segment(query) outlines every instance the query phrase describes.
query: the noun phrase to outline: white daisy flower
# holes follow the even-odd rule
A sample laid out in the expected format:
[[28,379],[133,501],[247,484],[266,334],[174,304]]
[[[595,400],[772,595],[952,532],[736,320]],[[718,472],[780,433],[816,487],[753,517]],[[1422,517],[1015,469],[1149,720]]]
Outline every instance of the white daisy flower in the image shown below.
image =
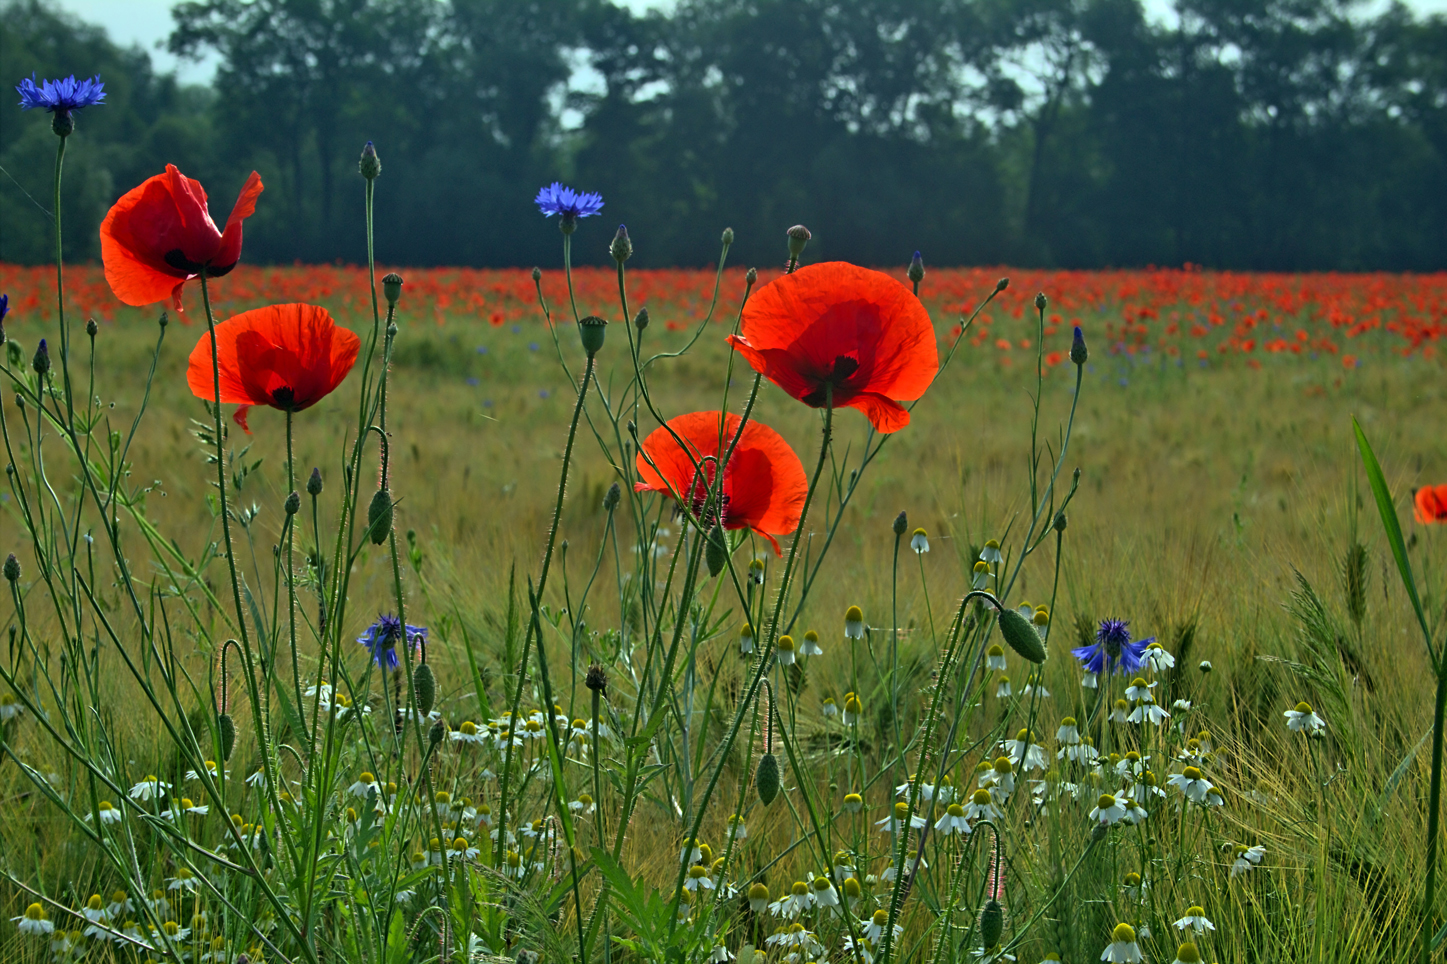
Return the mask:
[[793,919],[810,909],[812,901],[809,885],[802,881],[795,881],[790,891],[772,903],[768,904],[768,909],[773,916],[780,916]]
[[708,875],[708,869],[699,864],[695,864],[688,868],[683,885],[686,891],[698,891],[702,889],[712,890],[715,885]]
[[1015,739],[1002,741],[1002,746],[1006,751],[1012,764],[1017,767],[1021,766],[1022,754],[1024,759],[1023,770],[1045,770],[1047,763],[1046,754],[1038,739],[1029,730],[1021,728]]
[[1210,781],[1206,780],[1198,767],[1188,766],[1181,773],[1170,775],[1167,779],[1168,784],[1180,788],[1189,801],[1196,803],[1205,803],[1207,794],[1212,787]]
[[1126,816],[1126,807],[1111,794],[1100,794],[1096,807],[1091,810],[1089,814],[1090,819],[1109,826],[1114,824]]
[[1004,649],[997,643],[991,645],[987,651],[986,658],[986,667],[987,671],[1002,671],[1007,669],[1007,662]]
[[1098,689],[1098,674],[1088,671],[1083,674],[1081,686],[1088,689]]
[[751,911],[757,914],[763,912],[769,905],[769,892],[767,886],[759,881],[750,886],[748,893],[748,900]]
[[1194,942],[1188,941],[1179,945],[1177,954],[1173,964],[1201,964],[1203,959],[1198,948]]
[[805,958],[812,958],[821,955],[824,950],[812,933],[806,930],[803,924],[795,922],[787,928],[769,936],[764,943],[770,946],[780,946],[786,948],[797,948],[804,954]]
[[1111,942],[1102,954],[1099,960],[1113,964],[1138,964],[1144,960],[1142,953],[1137,943],[1135,930],[1129,924],[1119,923],[1113,931]]
[[798,654],[802,656],[814,656],[823,655],[823,650],[819,643],[819,637],[817,632],[811,629],[804,633],[803,639],[798,648]]
[[977,561],[974,565],[972,570],[971,589],[978,590],[984,589],[988,586],[988,582],[991,575],[990,565],[982,561]]
[[946,808],[943,816],[934,825],[936,831],[942,835],[947,837],[953,834],[969,834],[971,829],[963,807],[957,803],[951,803]]
[[1065,744],[1075,744],[1080,742],[1080,738],[1077,720],[1073,717],[1067,716],[1062,719],[1056,735],[1058,741]]
[[1176,928],[1183,931],[1189,928],[1197,935],[1216,929],[1214,924],[1206,917],[1204,909],[1199,905],[1189,907],[1183,917],[1173,923]]
[[1004,561],[1001,550],[1000,543],[996,540],[990,539],[985,544],[978,559],[992,566],[997,565]]
[[893,812],[888,816],[876,822],[876,826],[886,833],[895,834],[902,828],[907,816],[911,828],[921,828],[927,823],[926,819],[918,814],[909,815],[909,803],[901,801],[896,803]]
[[[861,936],[872,944],[877,945],[882,941],[885,929],[888,925],[888,911],[882,908],[875,911],[870,921],[861,931]],[[904,927],[897,922],[892,929],[895,938],[901,937]]]
[[721,942],[716,943],[708,958],[709,964],[725,964],[729,961],[735,959],[735,955],[728,951],[727,947]]
[[857,722],[862,716],[862,704],[858,696],[854,692],[846,694],[842,710],[841,721],[843,725],[848,726]]
[[[921,781],[919,785],[919,789],[920,799],[925,802],[931,801],[934,795],[935,787],[925,782]],[[916,778],[917,774],[911,774],[909,778],[905,783],[901,784],[896,787],[896,794],[901,797],[905,797],[908,793],[913,782]]]
[[1129,716],[1129,705],[1125,699],[1117,699],[1110,713],[1109,718],[1111,722],[1118,723],[1126,723]]
[[[927,861],[919,855],[918,850],[910,850],[907,854],[903,866],[907,869],[913,870],[917,860],[919,869],[928,869],[929,865]],[[879,876],[880,881],[890,882],[894,881],[896,876],[896,866],[892,859],[891,862]]]
[[864,635],[864,618],[860,607],[851,605],[846,611],[844,623],[844,634],[846,639],[862,639]]
[[913,532],[910,545],[913,550],[918,554],[928,553],[930,549],[926,531],[922,528],[916,528]]
[[781,635],[776,645],[776,657],[779,665],[786,666],[794,664],[796,660],[796,650],[794,641],[790,635]]
[[24,711],[24,707],[12,693],[0,694],[0,722],[8,721],[19,717]]
[[148,775],[145,779],[135,784],[130,790],[128,795],[131,799],[146,802],[156,799],[163,795],[171,787],[168,782],[160,780],[154,775]]
[[380,795],[380,788],[373,773],[362,770],[356,782],[349,786],[347,791],[350,796],[364,799],[372,792],[376,792]]
[[1128,700],[1137,701],[1153,700],[1152,691],[1157,684],[1153,681],[1148,684],[1142,677],[1136,677],[1125,691],[1125,696]]
[[102,824],[113,824],[125,819],[122,811],[115,807],[108,801],[101,800],[97,805],[95,814],[86,816],[87,821],[91,820],[93,816],[97,816]]
[[812,898],[816,907],[825,908],[834,908],[840,905],[838,893],[829,879],[823,876],[815,876],[811,874],[809,883],[812,888]]
[[995,694],[996,698],[1001,699],[1011,697],[1013,693],[1009,678],[1007,676],[1001,675],[998,679]]
[[[486,730],[481,730],[473,721],[465,720],[450,735],[452,741],[474,745],[480,745],[489,740],[489,735]],[[529,724],[536,721],[529,720]]]
[[1145,658],[1150,664],[1153,671],[1159,673],[1172,668],[1176,665],[1175,658],[1158,642],[1149,644],[1144,654]]
[[1266,853],[1265,847],[1260,845],[1249,847],[1238,845],[1236,849],[1236,856],[1230,871],[1229,877],[1233,878],[1250,870],[1261,863]]
[[1296,732],[1301,732],[1309,736],[1315,735],[1325,729],[1325,721],[1315,713],[1310,705],[1304,702],[1299,702],[1294,709],[1284,712],[1289,730]]
[[831,697],[825,697],[821,705],[821,714],[824,718],[829,719],[836,718],[839,714],[838,706],[835,700]]
[[1128,716],[1127,721],[1131,723],[1149,723],[1159,727],[1164,721],[1170,718],[1170,713],[1160,706],[1153,702],[1140,702]]
[[965,817],[970,821],[987,820],[995,821],[1000,819],[1000,811],[994,806],[991,790],[987,788],[980,788],[975,791],[971,797],[969,803],[964,806]]

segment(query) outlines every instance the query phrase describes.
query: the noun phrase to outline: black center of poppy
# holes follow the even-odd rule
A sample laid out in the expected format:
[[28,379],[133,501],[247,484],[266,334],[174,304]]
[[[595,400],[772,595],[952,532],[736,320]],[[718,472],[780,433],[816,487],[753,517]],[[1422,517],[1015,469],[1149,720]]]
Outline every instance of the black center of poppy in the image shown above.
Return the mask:
[[819,407],[825,404],[827,396],[826,385],[831,386],[837,390],[859,369],[859,361],[852,356],[840,355],[835,358],[830,374],[818,388],[801,399],[805,403],[814,407]]
[[273,402],[277,408],[284,410],[292,410],[295,402],[295,394],[293,388],[286,386],[273,390],[272,395]]
[[187,274],[199,274],[204,266],[187,258],[182,250],[178,248],[167,252],[163,258],[167,265]]

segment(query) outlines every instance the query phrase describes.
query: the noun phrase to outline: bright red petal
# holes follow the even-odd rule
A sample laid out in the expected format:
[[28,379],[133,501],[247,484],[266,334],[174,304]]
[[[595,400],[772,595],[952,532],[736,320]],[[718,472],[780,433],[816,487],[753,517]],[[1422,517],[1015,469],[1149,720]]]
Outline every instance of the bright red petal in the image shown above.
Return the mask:
[[168,177],[164,174],[152,177],[127,193],[114,204],[103,221],[100,231],[103,263],[107,280],[118,299],[129,305],[142,306],[166,300],[186,274],[166,264],[161,248],[164,222],[175,210],[167,185]]
[[223,271],[228,270],[240,260],[242,244],[242,221],[254,213],[257,199],[264,188],[258,173],[253,171],[244,185],[229,217],[218,249],[213,259],[214,266]]
[[[361,340],[347,329],[336,326],[327,310],[306,303],[269,306],[242,313],[216,326],[223,401],[279,407],[277,391],[288,388],[292,393],[291,410],[304,410],[322,399],[341,383],[354,365]],[[198,397],[214,398],[209,336],[203,336],[192,354],[187,382]]]
[[1447,523],[1447,484],[1433,486],[1425,486],[1417,490],[1414,501],[1416,521],[1421,524]]

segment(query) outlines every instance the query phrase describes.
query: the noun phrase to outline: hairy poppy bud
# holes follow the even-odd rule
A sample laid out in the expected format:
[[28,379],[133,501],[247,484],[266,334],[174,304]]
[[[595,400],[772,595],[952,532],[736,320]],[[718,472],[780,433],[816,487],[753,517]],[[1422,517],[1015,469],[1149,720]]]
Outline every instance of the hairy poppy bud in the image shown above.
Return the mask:
[[902,510],[895,519],[892,526],[895,536],[902,536],[908,529],[907,513]]
[[1029,620],[1017,610],[1009,608],[1001,608],[998,614],[998,622],[1001,633],[1008,645],[1024,658],[1037,664],[1042,663],[1046,657],[1044,646],[1039,634]]
[[994,948],[999,942],[1003,932],[1004,916],[1002,907],[997,900],[991,899],[985,904],[980,916],[980,933],[983,947],[987,950]]
[[633,322],[635,328],[640,332],[647,328],[650,320],[647,307],[642,307],[635,315]]
[[1062,510],[1057,512],[1053,521],[1053,528],[1057,533],[1065,531],[1067,524],[1067,518],[1065,512]]
[[43,379],[50,369],[50,359],[46,339],[40,339],[38,347],[32,360],[32,366],[37,374]]
[[284,501],[284,511],[286,516],[290,517],[295,515],[299,511],[300,505],[300,499],[299,494],[295,491],[291,491]]
[[925,270],[920,251],[915,251],[907,270],[907,278],[916,285],[920,283],[925,275]]
[[1091,828],[1090,839],[1092,843],[1097,843],[1103,841],[1107,835],[1109,825],[1103,821],[1099,821]]
[[791,259],[797,259],[803,252],[808,242],[812,237],[811,232],[801,224],[797,224],[787,229],[789,255]]
[[596,316],[586,316],[579,321],[579,332],[581,341],[587,355],[591,358],[603,347],[607,320]]
[[1002,277],[997,282],[995,291],[999,292],[1003,291],[1008,287],[1009,283],[1008,277]]
[[1088,358],[1088,351],[1082,330],[1078,325],[1074,329],[1072,345],[1070,352],[1070,360],[1078,366],[1085,364]]
[[381,174],[381,164],[372,141],[368,141],[364,146],[359,162],[359,172],[368,182],[375,179]]
[[97,324],[93,318],[88,318],[85,327],[86,332],[89,337],[94,338],[98,332],[98,328]]
[[602,664],[591,664],[585,676],[585,687],[606,696],[608,680],[606,672]]
[[705,550],[706,563],[711,577],[717,577],[722,570],[726,567],[728,554],[727,538],[721,526],[716,524],[708,535]]
[[6,558],[3,565],[3,574],[6,580],[12,583],[16,582],[20,578],[21,572],[21,567],[17,558],[14,553],[9,553]]
[[542,276],[541,269],[535,266],[532,271],[531,277],[535,284],[539,282]]
[[609,488],[605,494],[602,505],[605,511],[612,512],[620,502],[621,496],[621,486],[615,481]]
[[442,741],[446,734],[446,724],[444,720],[440,718],[434,722],[428,733],[429,749],[435,749]]
[[319,467],[314,467],[306,485],[306,490],[308,494],[314,497],[320,495],[323,490],[323,482]]
[[732,244],[734,241],[734,232],[731,227],[727,227],[723,230],[721,238],[722,244],[727,246]]
[[217,726],[220,745],[220,755],[223,762],[228,761],[234,748],[236,733],[234,721],[229,713],[220,713],[217,719]]
[[756,268],[750,267],[746,273],[745,278],[747,286],[751,287],[756,284],[758,275]]
[[619,265],[623,264],[633,254],[633,247],[625,225],[620,224],[610,247],[610,254]]
[[426,663],[422,663],[413,672],[413,682],[417,709],[420,715],[424,717],[430,713],[435,702],[436,690],[436,680],[430,665]]
[[765,753],[761,758],[756,771],[756,789],[760,800],[766,807],[775,799],[779,792],[781,784],[781,779],[778,761],[772,753]]
[[372,544],[380,546],[387,538],[391,531],[393,522],[393,502],[389,490],[384,487],[378,489],[370,502],[368,512],[368,531]]
[[1038,292],[1034,300],[1034,304],[1038,311],[1044,311],[1048,303],[1046,296],[1043,292]]
[[169,323],[169,317],[167,312],[163,310],[158,319],[158,324],[161,329],[165,329]]
[[399,274],[392,272],[383,277],[383,286],[384,296],[390,306],[395,306],[400,297],[404,280]]

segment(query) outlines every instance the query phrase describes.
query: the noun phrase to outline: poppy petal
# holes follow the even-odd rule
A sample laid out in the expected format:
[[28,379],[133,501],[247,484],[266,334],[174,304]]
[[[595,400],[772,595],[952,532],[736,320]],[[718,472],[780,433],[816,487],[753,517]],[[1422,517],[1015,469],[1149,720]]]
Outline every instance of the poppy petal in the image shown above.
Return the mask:
[[235,411],[232,416],[235,423],[240,426],[247,435],[252,434],[248,424],[249,412],[252,406],[250,405],[240,405]]
[[896,432],[906,427],[910,421],[909,412],[896,401],[876,393],[861,393],[849,400],[846,404],[863,412],[877,431],[886,434]]
[[1425,486],[1417,490],[1414,497],[1415,518],[1418,523],[1423,524],[1447,523],[1447,484],[1433,486]]
[[263,185],[257,172],[253,170],[244,185],[229,217],[218,248],[213,260],[215,269],[228,270],[240,260],[242,241],[242,221],[254,213],[258,196],[263,192]]

